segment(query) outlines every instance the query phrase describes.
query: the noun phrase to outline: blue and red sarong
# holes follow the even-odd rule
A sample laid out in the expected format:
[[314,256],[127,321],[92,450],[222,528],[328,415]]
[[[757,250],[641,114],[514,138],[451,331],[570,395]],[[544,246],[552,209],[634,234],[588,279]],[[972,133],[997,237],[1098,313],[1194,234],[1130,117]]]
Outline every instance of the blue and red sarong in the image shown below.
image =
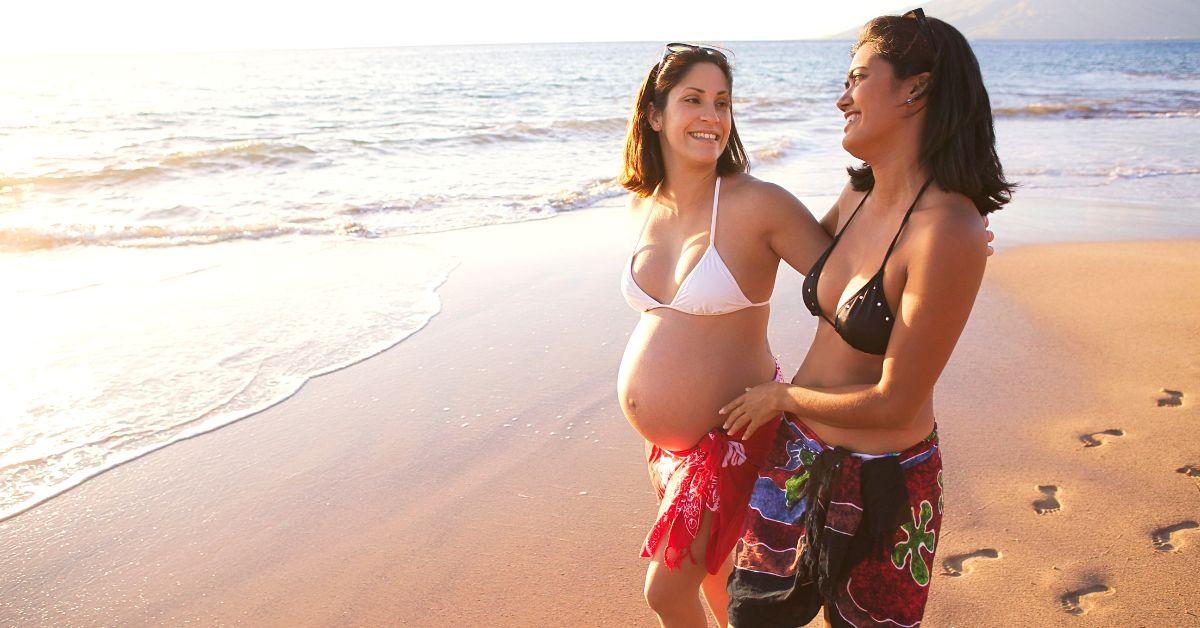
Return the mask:
[[875,456],[853,453],[841,447],[830,447],[800,422],[788,417],[779,425],[774,446],[759,475],[750,498],[745,531],[735,548],[735,569],[728,582],[730,623],[739,628],[795,627],[808,623],[824,607],[833,626],[909,628],[919,626],[928,596],[935,551],[943,513],[942,468],[936,428],[927,438],[899,453]]

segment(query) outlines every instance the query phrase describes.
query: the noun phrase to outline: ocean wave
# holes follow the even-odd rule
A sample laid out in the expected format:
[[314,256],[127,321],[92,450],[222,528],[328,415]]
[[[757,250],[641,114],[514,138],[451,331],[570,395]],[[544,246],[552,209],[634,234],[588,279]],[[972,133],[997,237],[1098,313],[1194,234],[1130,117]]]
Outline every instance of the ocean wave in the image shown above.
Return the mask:
[[543,125],[520,122],[499,126],[483,127],[466,134],[431,138],[417,141],[422,144],[449,145],[483,145],[551,140],[574,139],[579,135],[605,137],[624,135],[628,121],[626,117],[609,117],[607,118],[559,120]]
[[263,239],[291,235],[326,235],[338,232],[336,227],[309,227],[284,223],[260,223],[233,225],[129,225],[123,226],[101,225],[62,225],[50,228],[18,226],[0,227],[0,251],[23,252],[73,246],[118,246],[140,248],[152,248],[201,244],[212,244],[226,241]]
[[1081,177],[1102,179],[1107,182],[1122,180],[1151,178],[1169,176],[1179,176],[1200,175],[1200,168],[1192,167],[1180,167],[1158,168],[1142,166],[1118,166],[1110,168],[1076,169],[1048,168],[1036,168],[1013,171],[1011,174],[1016,177]]
[[553,128],[560,129],[624,133],[630,120],[626,117],[609,117],[605,118],[570,120],[557,121],[549,125]]
[[270,142],[243,142],[229,145],[195,151],[174,153],[161,160],[164,165],[176,167],[190,167],[222,161],[238,161],[255,164],[278,165],[287,165],[295,162],[293,155],[313,155],[317,153],[306,146],[298,144],[286,144]]
[[[367,238],[464,228],[532,219],[559,212],[588,207],[601,200],[625,193],[616,178],[597,178],[547,194],[498,200],[444,195],[425,195],[409,198],[387,199],[330,210],[315,206],[297,208],[286,221],[230,223],[195,223],[169,224],[172,219],[195,219],[201,214],[192,207],[178,206],[141,213],[144,223],[128,225],[81,224],[57,225],[0,225],[0,252],[26,252],[72,246],[102,246],[149,248],[213,244],[237,240],[258,240],[290,236],[335,236]],[[452,214],[478,207],[489,207],[497,211],[484,212],[465,221],[438,222],[439,213],[430,214],[434,219],[390,220],[387,215],[438,210],[449,206]]]
[[781,122],[809,120],[817,112],[832,111],[832,99],[822,96],[805,95],[801,96],[764,97],[740,99],[735,102],[735,112],[739,119],[750,121]]
[[27,177],[0,177],[0,194],[12,189],[33,188],[69,188],[85,186],[127,184],[154,177],[163,177],[196,170],[231,169],[249,165],[277,167],[291,165],[303,158],[317,153],[304,145],[266,142],[240,142],[234,144],[188,152],[176,152],[157,159],[150,159],[142,163],[119,166],[108,166],[94,171],[75,171],[63,170]]
[[431,210],[455,200],[452,196],[441,194],[434,195],[424,195],[411,198],[405,198],[381,200],[374,203],[356,204],[337,211],[339,215],[358,216],[398,212]]
[[193,207],[181,205],[178,205],[173,207],[152,209],[142,212],[139,218],[144,221],[159,220],[185,220],[194,219],[201,215],[201,211]]
[[1166,71],[1160,69],[1156,70],[1123,70],[1119,72],[1124,75],[1141,78],[1149,77],[1170,79],[1174,81],[1185,80],[1200,80],[1200,73],[1192,72],[1184,72]]
[[1140,179],[1167,176],[1173,176],[1200,175],[1200,168],[1193,168],[1179,167],[1164,169],[1159,169],[1144,167],[1115,167],[1108,172],[1105,176],[1107,180],[1130,179]]
[[588,207],[603,199],[614,197],[625,193],[625,189],[621,186],[616,178],[601,178],[585,182],[579,186],[562,190],[548,198],[545,203],[546,207],[555,211],[566,211]]
[[795,142],[790,138],[779,138],[750,151],[751,162],[764,163],[769,163],[777,161],[784,157],[795,148]]
[[1066,118],[1155,118],[1200,117],[1200,109],[1157,109],[1146,107],[1144,103],[1114,101],[1109,102],[1032,103],[1019,107],[997,107],[993,109],[994,115],[999,118],[1035,117]]
[[734,106],[736,111],[757,110],[771,110],[788,109],[801,106],[808,106],[820,100],[812,96],[773,96],[769,97],[750,97],[736,100]]

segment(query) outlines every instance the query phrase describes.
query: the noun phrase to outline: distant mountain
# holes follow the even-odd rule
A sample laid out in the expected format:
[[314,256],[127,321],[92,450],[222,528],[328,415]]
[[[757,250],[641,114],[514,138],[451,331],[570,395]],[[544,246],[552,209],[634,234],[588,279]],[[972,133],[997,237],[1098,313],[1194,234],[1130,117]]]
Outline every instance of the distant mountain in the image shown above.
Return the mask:
[[[941,19],[955,26],[969,39],[1200,39],[1200,1],[1196,0],[1044,0],[934,0],[922,5],[927,15]],[[859,33],[858,27],[832,36],[831,39],[855,39]],[[898,8],[896,14],[918,5]]]

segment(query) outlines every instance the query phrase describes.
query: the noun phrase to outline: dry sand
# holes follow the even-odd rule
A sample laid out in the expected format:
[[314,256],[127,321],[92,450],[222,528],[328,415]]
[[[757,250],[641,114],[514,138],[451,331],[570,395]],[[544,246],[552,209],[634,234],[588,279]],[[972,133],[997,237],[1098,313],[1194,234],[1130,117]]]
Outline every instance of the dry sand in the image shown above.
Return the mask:
[[[1186,472],[1200,463],[1200,294],[1188,289],[1200,276],[1200,242],[1063,244],[1004,251],[989,267],[985,292],[976,305],[969,330],[939,388],[946,461],[948,522],[938,549],[940,571],[927,613],[928,625],[1124,625],[1169,626],[1200,625],[1200,479]],[[1159,400],[1175,398],[1163,388],[1183,393],[1180,406],[1160,405]]]
[[[0,526],[0,625],[178,625],[653,626],[640,594],[645,566],[637,550],[656,509],[638,438],[622,418],[615,399],[615,374],[626,338],[637,320],[617,294],[618,273],[636,230],[618,207],[603,207],[536,222],[423,237],[463,260],[440,292],[444,310],[422,331],[373,359],[310,381],[296,396],[256,416],[128,463]],[[1006,250],[993,259],[970,324],[939,385],[937,405],[946,466],[947,514],[925,626],[1200,625],[1200,413],[1200,294],[1200,246],[1195,241],[1041,246]],[[815,324],[799,300],[799,277],[785,268],[772,307],[771,340],[787,371],[797,367]],[[1181,405],[1158,407],[1162,387],[1182,392]]]

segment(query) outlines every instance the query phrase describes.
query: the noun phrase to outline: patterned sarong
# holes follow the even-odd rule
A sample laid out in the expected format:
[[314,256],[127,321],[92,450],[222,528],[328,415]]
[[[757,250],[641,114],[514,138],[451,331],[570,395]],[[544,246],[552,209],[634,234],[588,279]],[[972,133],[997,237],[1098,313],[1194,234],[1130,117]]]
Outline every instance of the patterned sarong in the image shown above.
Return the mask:
[[[671,452],[647,442],[647,458],[652,482],[660,500],[659,512],[642,548],[642,557],[652,557],[665,541],[664,562],[668,568],[676,568],[685,557],[696,562],[691,550],[705,512],[712,512],[704,560],[707,572],[715,574],[732,551],[744,529],[747,500],[776,436],[779,418],[758,429],[748,441],[731,438],[719,428],[707,433],[698,444],[688,450]],[[782,373],[777,363],[775,381],[782,381]]]
[[825,606],[833,626],[882,626],[912,628],[920,624],[928,594],[943,509],[941,462],[936,428],[927,438],[898,454],[867,456],[828,446],[804,425],[789,418],[780,423],[775,444],[751,494],[745,532],[735,550],[735,569],[728,583],[730,596],[729,615],[732,624],[741,628],[793,627],[806,624]]

